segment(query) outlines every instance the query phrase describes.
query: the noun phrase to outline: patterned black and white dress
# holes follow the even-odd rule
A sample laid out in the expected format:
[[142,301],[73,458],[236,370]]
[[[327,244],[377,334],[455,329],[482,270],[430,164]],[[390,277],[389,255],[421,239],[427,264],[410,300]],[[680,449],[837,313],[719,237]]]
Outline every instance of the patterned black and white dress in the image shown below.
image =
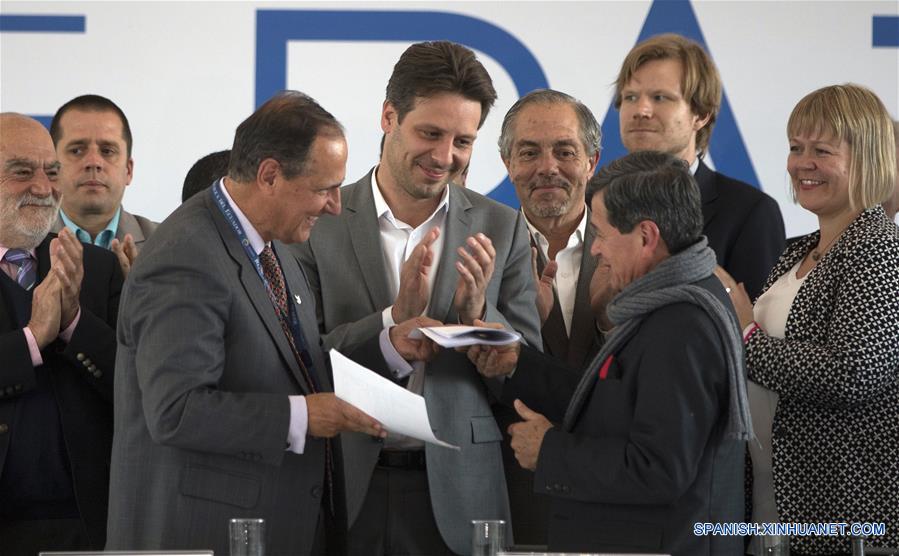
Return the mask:
[[[872,546],[899,546],[899,230],[879,205],[862,212],[809,273],[791,305],[783,339],[772,338],[761,331],[754,332],[746,344],[749,379],[780,395],[773,421],[773,460],[775,500],[781,523],[885,522],[887,535],[869,539]],[[849,553],[849,537],[804,536],[791,538],[792,554],[822,554]],[[769,277],[765,289],[802,259],[818,242],[819,231],[790,244]]]

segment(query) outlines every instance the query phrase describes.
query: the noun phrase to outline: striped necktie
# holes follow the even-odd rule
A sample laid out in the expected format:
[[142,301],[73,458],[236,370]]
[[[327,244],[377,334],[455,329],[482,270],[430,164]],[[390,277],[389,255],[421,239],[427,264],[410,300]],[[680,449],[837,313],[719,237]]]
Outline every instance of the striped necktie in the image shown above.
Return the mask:
[[37,278],[37,268],[36,261],[28,250],[18,249],[9,249],[4,256],[4,260],[18,268],[15,277],[17,283],[27,291],[31,290],[35,285]]
[[[311,374],[310,369],[312,361],[308,354],[304,357],[301,352],[306,352],[305,348],[298,350],[294,336],[288,323],[290,316],[287,298],[287,290],[282,270],[271,246],[267,244],[259,255],[265,278],[269,285],[270,298],[292,352],[300,368],[311,393],[318,393],[318,387]],[[334,469],[331,439],[325,439],[325,475],[329,508],[332,516],[335,514],[333,475]],[[302,336],[302,330],[296,331]],[[305,341],[301,340],[304,346]]]

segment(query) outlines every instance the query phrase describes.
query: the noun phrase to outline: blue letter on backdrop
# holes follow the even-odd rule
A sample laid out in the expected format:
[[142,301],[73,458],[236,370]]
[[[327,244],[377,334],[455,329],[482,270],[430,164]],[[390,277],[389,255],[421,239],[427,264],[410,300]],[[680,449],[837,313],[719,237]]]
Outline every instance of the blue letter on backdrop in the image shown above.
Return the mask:
[[[506,31],[486,21],[470,16],[441,12],[395,11],[257,10],[256,74],[256,107],[260,106],[275,93],[286,88],[287,46],[289,41],[390,41],[413,42],[432,40],[450,40],[480,51],[492,57],[509,73],[520,97],[534,89],[548,87],[546,76],[533,54],[516,38]],[[507,177],[488,195],[501,202],[517,207],[518,203],[511,181]]]

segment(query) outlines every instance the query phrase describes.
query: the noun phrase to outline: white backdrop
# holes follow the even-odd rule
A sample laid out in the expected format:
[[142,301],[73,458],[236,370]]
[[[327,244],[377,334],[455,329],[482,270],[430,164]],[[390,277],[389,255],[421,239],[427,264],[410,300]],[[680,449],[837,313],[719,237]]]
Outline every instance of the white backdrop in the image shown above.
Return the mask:
[[[416,40],[445,38],[439,26],[417,25],[409,30],[410,12],[429,17],[446,13],[464,16],[458,26],[483,22],[512,36],[535,58],[549,86],[577,96],[603,121],[611,105],[612,86],[621,61],[643,30],[667,25],[669,21],[652,16],[653,2],[272,2],[19,2],[3,0],[0,11],[5,20],[0,39],[0,110],[51,116],[62,103],[82,93],[97,93],[115,100],[129,117],[134,135],[135,177],[124,198],[127,209],[161,221],[178,204],[184,175],[196,159],[212,151],[229,148],[235,127],[256,107],[257,69],[270,66],[267,56],[257,63],[257,41],[276,31],[258,25],[259,10],[281,10],[303,16],[314,11],[343,12],[313,40],[289,40],[286,44],[286,68],[275,67],[287,86],[310,93],[347,127],[350,154],[346,181],[353,182],[376,162],[380,133],[378,122],[387,78],[399,54],[413,39],[355,41],[341,36],[371,29],[379,33],[418,34]],[[899,112],[899,48],[874,44],[873,21],[876,16],[899,17],[899,3],[892,1],[793,2],[681,1],[675,6],[686,22],[695,21],[720,70],[737,129],[760,186],[780,202],[789,236],[813,230],[815,218],[790,202],[785,164],[787,148],[784,127],[791,108],[804,94],[827,84],[854,82],[869,86],[879,95],[895,118]],[[506,176],[495,147],[503,114],[518,97],[513,74],[493,56],[477,49],[497,88],[499,101],[478,135],[468,186],[487,194]],[[23,32],[9,17],[19,15],[83,15],[83,32]],[[397,12],[390,26],[365,14],[375,11]],[[527,60],[513,52],[518,78]],[[343,31],[344,20],[348,26],[363,24],[362,31]],[[488,51],[494,43],[491,30],[483,40]],[[607,148],[601,163],[612,159]]]

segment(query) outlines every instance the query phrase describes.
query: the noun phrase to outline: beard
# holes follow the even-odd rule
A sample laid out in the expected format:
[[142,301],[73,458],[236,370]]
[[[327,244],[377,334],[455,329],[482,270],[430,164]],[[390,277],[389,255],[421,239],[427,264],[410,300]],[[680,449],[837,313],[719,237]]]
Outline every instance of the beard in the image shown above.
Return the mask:
[[26,192],[17,198],[11,197],[3,197],[0,201],[0,223],[2,223],[2,241],[8,248],[33,249],[44,239],[49,232],[57,216],[59,207],[60,197],[55,193],[47,197],[39,197]]
[[448,183],[459,176],[461,169],[455,162],[446,170],[446,176],[441,180],[434,183],[418,183],[414,175],[416,166],[430,167],[429,161],[430,157],[426,155],[421,155],[413,159],[410,165],[404,156],[407,151],[401,137],[397,134],[386,139],[382,160],[388,168],[398,187],[413,199],[421,200],[432,199],[442,195]]
[[[573,199],[572,195],[573,185],[566,180],[560,177],[554,177],[552,178],[538,179],[528,185],[528,192],[527,207],[528,211],[538,217],[543,218],[557,217],[562,216],[568,212],[571,207]],[[565,193],[564,197],[554,195],[548,198],[534,197],[532,195],[537,188],[551,186],[560,188]]]

